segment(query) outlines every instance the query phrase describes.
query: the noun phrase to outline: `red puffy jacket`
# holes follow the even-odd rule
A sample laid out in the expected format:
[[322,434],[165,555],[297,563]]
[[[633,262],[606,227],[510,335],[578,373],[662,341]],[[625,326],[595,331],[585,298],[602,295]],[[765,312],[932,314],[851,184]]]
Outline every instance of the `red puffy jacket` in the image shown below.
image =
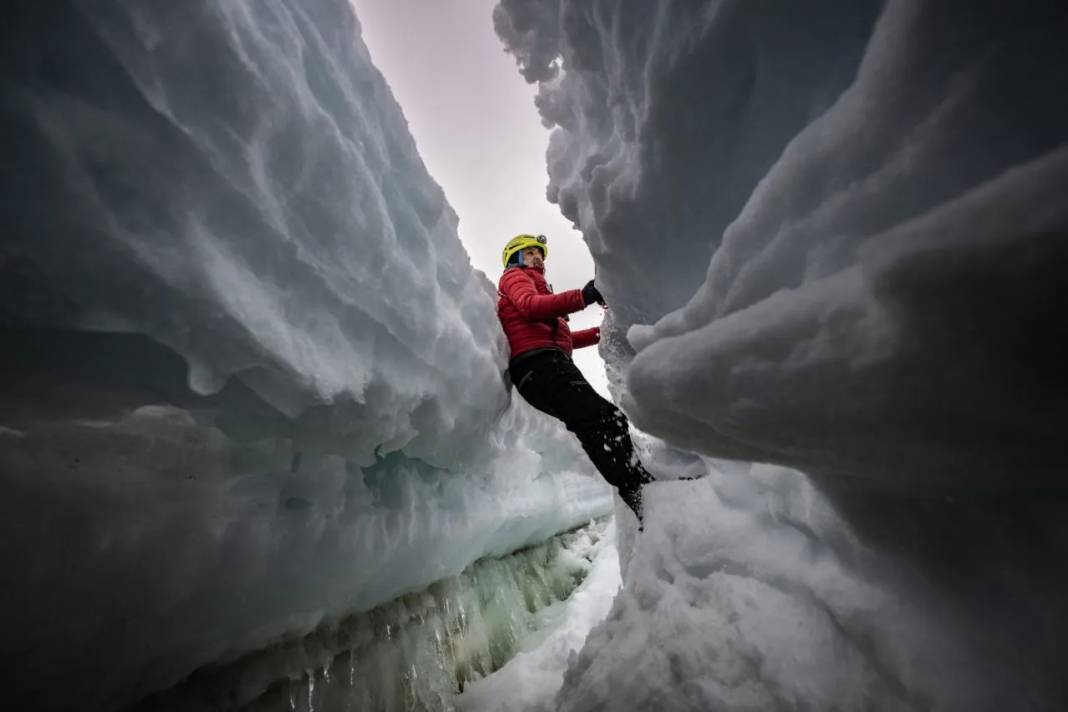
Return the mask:
[[594,345],[599,341],[600,329],[596,327],[571,333],[565,315],[585,309],[581,291],[576,289],[554,294],[544,278],[544,267],[509,267],[499,281],[498,315],[509,343],[512,358],[533,349],[555,347],[570,355],[573,349]]

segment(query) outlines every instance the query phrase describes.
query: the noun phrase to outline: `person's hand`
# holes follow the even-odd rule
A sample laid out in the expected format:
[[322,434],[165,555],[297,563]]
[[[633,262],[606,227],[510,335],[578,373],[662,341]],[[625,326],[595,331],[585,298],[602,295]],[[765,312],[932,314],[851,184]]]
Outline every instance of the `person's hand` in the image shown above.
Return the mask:
[[591,280],[582,288],[582,295],[585,305],[588,306],[595,302],[603,306],[605,306],[604,298],[596,287],[593,279]]

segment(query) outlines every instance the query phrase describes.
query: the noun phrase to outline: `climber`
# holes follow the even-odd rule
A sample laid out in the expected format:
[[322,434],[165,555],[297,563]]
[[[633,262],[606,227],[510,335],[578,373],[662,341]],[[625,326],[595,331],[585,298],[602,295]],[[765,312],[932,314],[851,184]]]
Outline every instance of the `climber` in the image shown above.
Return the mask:
[[580,311],[594,303],[605,306],[603,298],[592,280],[582,288],[554,294],[544,275],[548,249],[546,236],[522,234],[511,239],[504,248],[502,259],[505,270],[499,282],[498,314],[511,350],[509,375],[518,392],[534,407],[562,421],[578,438],[590,459],[608,483],[617,489],[623,502],[632,509],[642,524],[642,485],[653,480],[636,457],[629,433],[627,419],[618,408],[595,391],[571,360],[572,349],[598,344],[601,330],[596,327],[571,333],[567,314]]

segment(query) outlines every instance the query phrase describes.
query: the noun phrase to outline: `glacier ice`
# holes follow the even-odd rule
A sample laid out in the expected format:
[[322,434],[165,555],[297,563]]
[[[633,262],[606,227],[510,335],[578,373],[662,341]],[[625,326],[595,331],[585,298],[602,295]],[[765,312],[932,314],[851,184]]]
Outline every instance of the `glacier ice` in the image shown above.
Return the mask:
[[455,701],[458,709],[464,712],[515,712],[553,709],[553,702],[569,663],[581,648],[592,627],[604,620],[621,583],[618,553],[614,545],[615,535],[614,525],[609,525],[595,543],[596,549],[585,549],[584,559],[591,559],[588,571],[579,588],[564,602],[555,603],[539,612],[538,632],[525,641],[520,652],[492,675],[472,682]]
[[609,520],[602,520],[509,555],[480,559],[459,575],[436,582],[424,590],[409,593],[372,609],[319,627],[305,636],[288,638],[230,663],[203,668],[176,686],[147,697],[132,709],[153,711],[214,709],[271,710],[449,710],[467,702],[458,695],[502,667],[526,646],[577,587],[585,588],[586,576],[601,576],[605,550],[611,551]]
[[636,424],[667,443],[647,442],[644,460],[667,479],[685,467],[711,473],[698,483],[654,483],[647,534],[623,545],[625,588],[604,626],[595,630],[556,700],[562,710],[638,704],[665,709],[1061,709],[1068,701],[1057,650],[1068,631],[1065,510],[1059,431],[1067,389],[1063,373],[1067,210],[1059,195],[1068,177],[1068,13],[1057,3],[884,2],[791,4],[713,0],[686,4],[501,0],[494,23],[525,77],[539,83],[538,110],[554,131],[547,155],[550,195],[586,236],[610,305],[603,346],[616,392]]
[[[1058,651],[1068,631],[1065,508],[1057,443],[1064,389],[1064,265],[1068,13],[1057,4],[819,0],[805,5],[734,0],[653,3],[502,0],[493,22],[526,79],[539,82],[538,109],[550,128],[549,195],[586,235],[610,309],[602,343],[617,394],[643,429],[642,460],[664,480],[704,473],[704,479],[650,485],[646,533],[619,530],[623,589],[570,666],[553,706],[563,709],[1062,709],[1068,702]],[[0,519],[6,702],[25,708],[115,708],[175,684],[199,668],[185,694],[217,669],[224,689],[260,674],[265,659],[293,680],[265,704],[319,708],[347,663],[319,644],[345,620],[458,573],[479,557],[505,554],[609,511],[612,501],[568,433],[509,398],[490,282],[472,268],[456,236],[456,218],[424,168],[386,83],[371,64],[350,5],[342,0],[100,3],[14,4],[3,27],[3,192],[9,221],[0,245],[0,472],[5,489]]]
[[456,235],[456,217],[420,160],[400,109],[370,61],[348,2],[194,2],[15,4],[4,25],[0,120],[6,140],[2,184],[8,222],[0,246],[0,467],[5,491],[0,511],[0,567],[5,573],[0,656],[10,703],[26,709],[111,709],[178,682],[200,665],[228,661],[456,574],[480,556],[505,554],[610,511],[612,501],[570,434],[511,398],[503,374],[508,353],[494,313],[494,286],[472,267]]
[[[801,18],[787,5],[752,10],[737,1],[626,7],[618,3],[504,3],[496,12],[498,29],[528,75],[539,77],[542,118],[556,127],[549,150],[550,194],[582,229],[596,260],[617,331],[629,330],[629,346],[639,353],[629,371],[629,411],[641,427],[699,441],[715,454],[867,476],[888,486],[915,473],[905,488],[975,477],[1004,480],[1006,465],[1025,460],[1034,477],[1056,478],[1056,430],[1063,325],[1053,315],[1064,303],[1051,278],[1065,253],[1058,235],[1065,217],[1051,196],[1063,175],[1068,64],[1058,30],[1065,29],[1064,10],[1044,2],[1026,3],[1010,14],[993,8],[972,12],[968,3],[857,3],[815,3]],[[968,454],[958,445],[967,432],[976,436]],[[1017,391],[1026,393],[1028,407],[1012,406]],[[673,352],[672,368],[663,368],[666,351]]]

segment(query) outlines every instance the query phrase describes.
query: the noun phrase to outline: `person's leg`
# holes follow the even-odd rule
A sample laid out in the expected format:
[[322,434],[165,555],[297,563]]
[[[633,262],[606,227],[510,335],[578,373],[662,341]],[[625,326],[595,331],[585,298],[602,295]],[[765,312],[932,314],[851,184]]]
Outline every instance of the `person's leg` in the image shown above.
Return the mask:
[[589,384],[571,360],[561,353],[536,357],[511,375],[522,396],[535,407],[563,421],[569,430],[576,434],[589,458],[608,483],[617,488],[623,501],[641,518],[641,486],[653,479],[636,458],[625,415],[613,404],[599,395]]
[[539,410],[558,419],[562,419],[557,410],[559,389],[562,382],[560,367],[560,362],[566,358],[563,353],[555,350],[547,350],[524,359],[520,365],[509,365],[509,376],[513,384],[526,401]]
[[616,488],[624,502],[642,519],[641,486],[653,480],[642,465],[634,451],[626,417],[614,405],[600,397],[588,384],[589,393],[577,394],[582,400],[592,401],[591,395],[611,407],[610,411],[605,408],[596,418],[583,419],[581,415],[575,417],[575,421],[567,424],[569,429],[575,432],[588,456],[607,481]]

